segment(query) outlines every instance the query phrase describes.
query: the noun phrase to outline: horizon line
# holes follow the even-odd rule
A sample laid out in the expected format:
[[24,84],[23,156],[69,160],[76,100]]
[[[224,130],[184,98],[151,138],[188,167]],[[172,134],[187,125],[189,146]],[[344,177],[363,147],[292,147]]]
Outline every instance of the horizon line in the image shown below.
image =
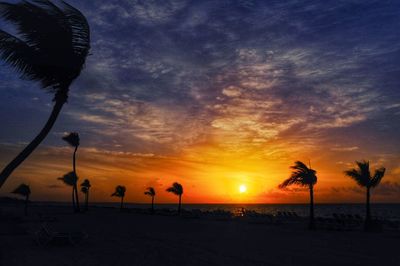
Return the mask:
[[[182,205],[309,205],[309,203],[195,203],[190,202],[186,203],[182,203]],[[323,202],[321,203],[314,203],[314,205],[340,205],[361,204],[365,204],[365,202]],[[37,200],[33,201],[30,202],[36,203],[60,203],[71,204],[71,202],[67,201],[50,201]],[[107,201],[102,202],[98,201],[99,202],[93,202],[89,203],[89,205],[98,204],[119,204],[119,202],[115,202]],[[150,204],[152,203],[141,202],[124,202],[124,204],[152,205]],[[379,202],[371,203],[373,202],[369,203],[372,205],[381,204],[400,204],[400,202]],[[174,205],[179,204],[176,202],[164,202],[160,203],[155,203],[155,205]]]

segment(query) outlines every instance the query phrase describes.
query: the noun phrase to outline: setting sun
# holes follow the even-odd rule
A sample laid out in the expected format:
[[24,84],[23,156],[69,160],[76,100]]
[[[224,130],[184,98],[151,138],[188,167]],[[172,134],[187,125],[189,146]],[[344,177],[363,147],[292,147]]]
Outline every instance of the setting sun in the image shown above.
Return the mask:
[[240,185],[239,188],[239,192],[241,193],[245,193],[247,191],[247,187],[244,185]]

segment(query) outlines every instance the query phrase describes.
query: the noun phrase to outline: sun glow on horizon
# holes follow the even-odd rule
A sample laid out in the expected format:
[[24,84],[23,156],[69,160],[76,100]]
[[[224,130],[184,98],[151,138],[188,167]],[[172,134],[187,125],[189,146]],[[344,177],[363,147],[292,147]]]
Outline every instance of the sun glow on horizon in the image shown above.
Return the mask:
[[243,185],[243,184],[239,186],[239,193],[241,193],[241,194],[246,192],[247,190],[247,189],[246,185]]

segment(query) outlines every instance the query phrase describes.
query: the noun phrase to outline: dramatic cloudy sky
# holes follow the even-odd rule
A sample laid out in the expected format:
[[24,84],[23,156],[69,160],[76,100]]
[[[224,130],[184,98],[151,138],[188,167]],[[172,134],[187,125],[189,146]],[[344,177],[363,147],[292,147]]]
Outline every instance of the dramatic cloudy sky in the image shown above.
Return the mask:
[[[387,172],[382,184],[373,194],[374,201],[400,202],[400,2],[379,0],[348,1],[263,1],[241,0],[201,1],[177,0],[143,1],[127,0],[87,1],[69,0],[87,16],[92,31],[92,49],[84,71],[72,86],[69,100],[51,133],[40,147],[13,175],[2,189],[3,196],[20,182],[28,182],[33,189],[33,199],[68,200],[71,191],[55,178],[70,170],[72,149],[61,141],[64,132],[77,131],[81,136],[81,146],[78,152],[78,175],[92,180],[94,200],[111,201],[109,195],[117,184],[127,185],[129,201],[146,202],[142,190],[152,184],[159,192],[159,201],[170,202],[176,200],[164,190],[173,181],[180,181],[185,187],[185,200],[191,202],[307,202],[307,192],[301,189],[278,190],[277,185],[289,175],[289,166],[296,160],[309,161],[318,172],[316,202],[359,202],[364,200],[364,192],[351,180],[343,175],[343,171],[352,166],[355,160],[368,159],[373,167],[386,166]],[[40,90],[38,84],[19,80],[17,75],[4,64],[0,68],[0,153],[0,165],[5,165],[40,130],[52,108],[51,96]],[[247,193],[238,194],[238,187],[242,183],[248,187]]]

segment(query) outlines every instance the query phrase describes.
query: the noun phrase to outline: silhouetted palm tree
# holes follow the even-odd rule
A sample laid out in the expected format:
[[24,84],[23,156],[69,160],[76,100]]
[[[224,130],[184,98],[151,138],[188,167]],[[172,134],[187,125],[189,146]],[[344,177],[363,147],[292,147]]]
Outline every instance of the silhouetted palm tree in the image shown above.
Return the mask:
[[367,231],[370,229],[371,222],[370,205],[370,189],[375,187],[379,184],[385,173],[385,169],[386,168],[382,167],[376,170],[372,177],[370,173],[369,161],[356,161],[357,168],[350,169],[345,171],[344,173],[351,178],[356,181],[359,186],[366,188],[366,213],[364,229]]
[[87,179],[86,179],[81,183],[80,187],[81,185],[81,190],[85,195],[85,209],[87,212],[88,208],[89,194],[89,193],[91,185],[89,180]]
[[293,184],[299,185],[301,186],[308,187],[310,192],[310,202],[309,225],[309,230],[315,230],[314,215],[314,193],[313,188],[317,181],[316,171],[306,166],[302,161],[296,161],[294,166],[289,167],[293,170],[291,176],[278,186],[281,188],[284,188]]
[[12,193],[20,195],[25,197],[25,202],[24,213],[26,217],[28,214],[28,209],[29,197],[31,193],[31,191],[29,185],[24,184],[20,184],[16,189],[12,191]]
[[50,117],[41,131],[26,148],[6,166],[0,174],[0,188],[10,175],[35,149],[47,135],[53,126],[63,106],[67,101],[69,88],[72,83],[79,75],[83,67],[90,48],[90,30],[87,20],[81,12],[65,2],[59,7],[47,0],[40,0],[35,2],[22,1],[18,3],[0,3],[0,17],[14,24],[18,37],[12,35],[0,29],[0,57],[21,74],[22,78],[41,82],[42,88],[54,94],[54,105]]
[[179,198],[178,210],[178,214],[182,213],[181,212],[181,198],[183,193],[183,189],[182,185],[176,182],[174,182],[171,187],[167,188],[167,190],[166,191],[174,194],[178,196]]
[[127,189],[123,186],[118,185],[115,189],[115,192],[110,196],[115,196],[121,198],[120,207],[121,212],[123,208],[123,203],[126,190]]
[[78,178],[74,172],[69,172],[63,176],[56,179],[63,181],[63,183],[67,185],[72,187],[72,202],[73,208],[75,212],[77,211],[75,201],[75,191],[74,187],[76,187],[76,184],[78,180]]
[[[74,148],[72,164],[73,164],[73,171],[77,177],[76,168],[76,153],[78,148],[80,144],[80,141],[79,134],[75,132],[72,132],[61,138]],[[73,189],[75,194],[76,210],[78,213],[80,210],[79,198],[78,194],[77,185],[76,182]]]
[[144,194],[150,196],[152,200],[151,203],[151,208],[153,214],[154,212],[154,200],[156,193],[154,188],[152,187],[148,187],[146,191],[145,190]]

